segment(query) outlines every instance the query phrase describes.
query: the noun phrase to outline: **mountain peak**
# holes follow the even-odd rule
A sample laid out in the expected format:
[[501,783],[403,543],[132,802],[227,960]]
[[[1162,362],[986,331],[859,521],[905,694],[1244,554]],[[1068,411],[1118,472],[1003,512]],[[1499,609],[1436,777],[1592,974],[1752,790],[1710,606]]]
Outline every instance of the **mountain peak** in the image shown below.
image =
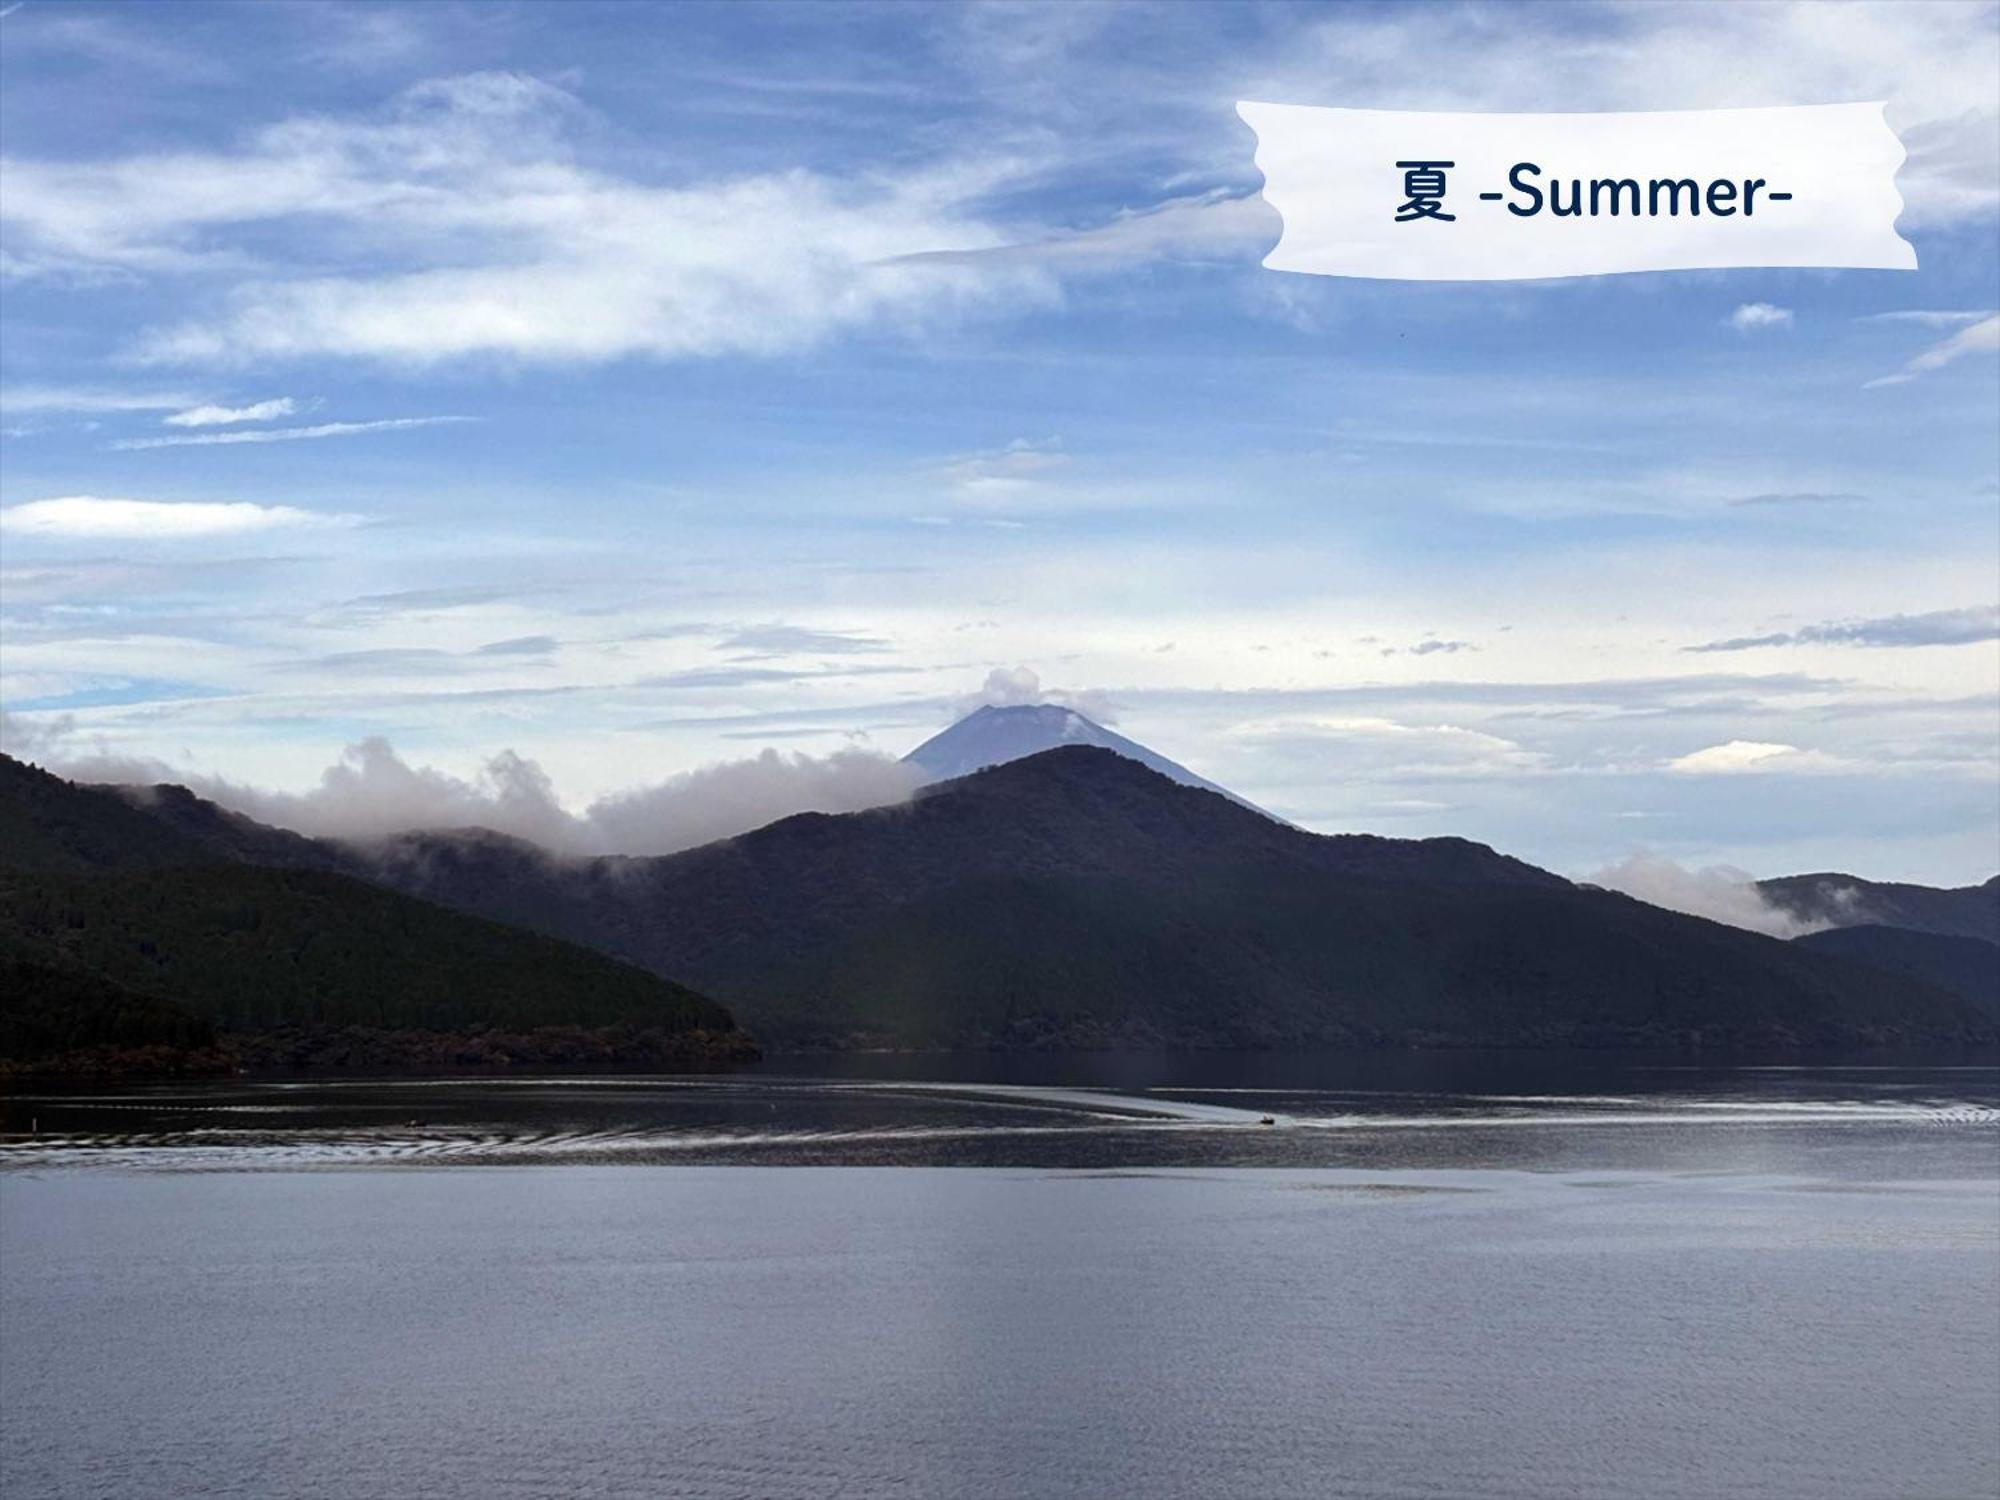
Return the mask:
[[984,705],[914,749],[902,759],[933,781],[953,780],[981,770],[1067,746],[1090,746],[1119,754],[1182,785],[1213,792],[1261,813],[1253,804],[1153,750],[1101,726],[1071,707],[1053,703],[1010,705]]

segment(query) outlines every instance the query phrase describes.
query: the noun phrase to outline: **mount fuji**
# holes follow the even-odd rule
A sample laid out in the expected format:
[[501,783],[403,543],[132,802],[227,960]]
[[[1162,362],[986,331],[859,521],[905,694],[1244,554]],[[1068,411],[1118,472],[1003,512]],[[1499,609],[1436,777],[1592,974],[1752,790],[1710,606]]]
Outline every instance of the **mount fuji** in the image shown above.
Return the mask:
[[920,770],[930,782],[947,781],[1064,746],[1084,745],[1109,750],[1135,761],[1181,785],[1213,792],[1254,811],[1263,811],[1250,802],[1148,748],[1107,729],[1074,710],[1056,703],[981,707],[904,755],[903,762]]

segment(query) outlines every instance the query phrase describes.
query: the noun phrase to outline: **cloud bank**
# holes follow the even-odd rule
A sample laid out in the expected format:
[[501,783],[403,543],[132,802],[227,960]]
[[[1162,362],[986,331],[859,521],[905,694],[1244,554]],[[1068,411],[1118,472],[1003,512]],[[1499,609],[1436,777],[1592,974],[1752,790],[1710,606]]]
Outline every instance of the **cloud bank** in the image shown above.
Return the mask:
[[523,839],[559,855],[660,855],[727,838],[802,812],[843,813],[907,801],[922,781],[918,772],[877,752],[847,748],[822,757],[766,750],[753,757],[710,765],[598,799],[579,814],[568,811],[540,765],[509,750],[493,756],[472,779],[407,762],[380,736],[350,745],[306,793],[276,791],[183,770],[152,759],[81,750],[62,728],[28,724],[9,715],[4,725],[10,751],[74,780],[129,785],[180,784],[234,812],[308,836],[369,841],[408,831],[486,829]]

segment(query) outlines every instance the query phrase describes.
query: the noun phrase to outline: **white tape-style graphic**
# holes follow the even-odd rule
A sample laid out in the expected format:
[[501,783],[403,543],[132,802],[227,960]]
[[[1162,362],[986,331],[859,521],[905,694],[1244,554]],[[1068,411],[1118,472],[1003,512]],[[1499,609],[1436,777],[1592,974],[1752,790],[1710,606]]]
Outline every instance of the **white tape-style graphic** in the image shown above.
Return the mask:
[[1894,178],[1906,155],[1878,103],[1632,113],[1500,114],[1381,111],[1239,101],[1238,114],[1258,135],[1256,162],[1265,177],[1263,196],[1284,218],[1284,234],[1263,263],[1267,268],[1326,275],[1403,280],[1499,280],[1706,268],[1785,267],[1917,269],[1916,251],[1894,228],[1903,206]]

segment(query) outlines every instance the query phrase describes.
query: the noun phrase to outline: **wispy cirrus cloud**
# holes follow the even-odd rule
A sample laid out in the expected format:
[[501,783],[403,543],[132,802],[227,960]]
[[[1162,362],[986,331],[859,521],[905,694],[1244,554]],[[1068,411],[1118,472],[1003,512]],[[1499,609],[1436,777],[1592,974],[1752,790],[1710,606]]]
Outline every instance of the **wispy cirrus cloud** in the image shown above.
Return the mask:
[[2000,316],[1990,316],[1966,326],[1911,358],[1897,371],[1864,383],[1864,390],[1904,384],[1970,356],[2000,352]]
[[2000,639],[2000,607],[1980,606],[1870,619],[1831,622],[1803,627],[1798,630],[1724,639],[1681,648],[1694,653],[1730,652],[1766,647],[1802,645],[1836,645],[1897,648],[1960,645]]
[[356,525],[358,517],[248,502],[155,501],[91,496],[66,496],[27,502],[0,509],[0,530],[20,536],[83,540],[129,540],[184,539],[235,535],[288,528]]
[[490,642],[479,647],[471,654],[481,657],[507,656],[512,657],[548,655],[557,649],[561,643],[556,637],[548,635],[528,635]]
[[378,676],[455,674],[460,663],[506,667],[545,665],[562,643],[551,635],[533,635],[494,641],[464,651],[432,647],[384,647],[336,652],[308,658],[274,662],[274,670],[295,674],[322,674]]
[[236,407],[206,404],[174,412],[163,419],[163,425],[185,428],[197,428],[266,421],[293,415],[298,409],[297,403],[290,397],[280,397]]
[[[207,362],[331,355],[415,364],[486,355],[552,362],[795,351],[838,331],[877,323],[954,317],[998,296],[1046,297],[1052,288],[1034,274],[898,262],[913,251],[989,248],[1007,239],[970,205],[1019,167],[1007,160],[955,161],[896,175],[791,170],[665,186],[579,164],[572,136],[589,114],[567,91],[519,73],[490,73],[429,81],[372,115],[298,117],[254,131],[237,151],[125,157],[90,163],[10,160],[6,213],[17,275],[56,267],[111,267],[161,275],[215,270],[235,280],[227,312],[154,330],[138,352],[161,362]],[[235,243],[271,226],[308,221],[364,225],[388,268],[288,278],[249,262]],[[480,244],[478,263],[464,263],[468,240]]]
[[939,471],[954,501],[974,509],[1015,508],[1043,503],[1049,498],[1049,481],[1071,461],[1056,443],[1019,438],[1000,449],[956,455],[944,463]]
[[545,590],[508,583],[476,583],[403,590],[363,595],[343,600],[327,608],[327,614],[359,620],[371,620],[445,612],[516,600]]
[[1981,321],[1996,315],[1992,309],[1974,310],[1902,309],[1866,315],[1857,321],[1866,322],[1911,323],[1934,328],[1954,328]]
[[71,414],[95,414],[129,412],[169,411],[188,408],[195,404],[195,398],[184,392],[30,385],[9,387],[0,391],[0,412],[8,415],[56,413]]
[[919,674],[922,669],[914,666],[885,664],[857,665],[795,669],[763,667],[692,668],[643,678],[637,685],[646,689],[693,690],[790,684],[818,680]]
[[1850,504],[1864,502],[1868,497],[1859,493],[1836,491],[1773,491],[1744,496],[1727,501],[1731,508],[1746,508]]
[[1452,723],[1414,723],[1378,716],[1302,715],[1247,721],[1232,728],[1232,737],[1277,758],[1310,764],[1324,774],[1330,771],[1342,776],[1394,774],[1399,777],[1427,780],[1527,774],[1547,769],[1548,757],[1504,736]]
[[[146,330],[133,352],[157,363],[226,363],[332,355],[411,365],[489,356],[563,364],[619,358],[791,353],[839,334],[883,325],[913,330],[983,312],[1051,303],[1060,279],[1170,257],[1243,255],[1274,231],[1273,217],[1246,185],[1109,211],[1104,223],[1056,227],[989,215],[994,196],[1060,167],[1046,147],[950,155],[919,165],[836,173],[798,168],[664,185],[583,163],[577,145],[594,121],[568,91],[519,73],[489,73],[429,80],[372,113],[294,118],[251,132],[235,151],[125,157],[91,163],[9,162],[10,274],[218,274],[234,282],[223,311]],[[382,250],[367,266],[287,276],[246,247],[284,225],[307,222],[352,224]]]
[[336,422],[296,428],[238,430],[182,436],[118,440],[107,446],[116,451],[138,451],[173,447],[260,444],[353,436],[376,432],[403,430],[469,422],[478,419],[462,416],[427,416],[356,422]]
[[719,643],[721,649],[747,652],[750,658],[798,654],[844,654],[877,653],[889,649],[889,641],[857,632],[817,629],[773,623],[748,627],[733,632]]
[[1452,655],[1468,652],[1477,652],[1480,648],[1471,642],[1455,639],[1446,639],[1433,636],[1425,638],[1405,647],[1380,647],[1379,654],[1385,657],[1405,654],[1413,656]]

